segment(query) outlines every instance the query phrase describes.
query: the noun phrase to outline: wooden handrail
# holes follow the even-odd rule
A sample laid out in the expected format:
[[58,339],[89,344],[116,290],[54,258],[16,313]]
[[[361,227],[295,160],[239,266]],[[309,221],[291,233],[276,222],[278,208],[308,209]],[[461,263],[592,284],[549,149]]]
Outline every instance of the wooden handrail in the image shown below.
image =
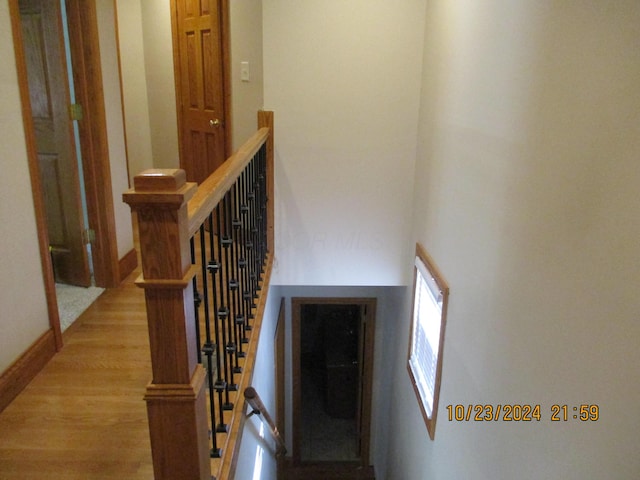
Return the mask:
[[198,190],[188,204],[189,234],[193,236],[209,214],[231,187],[249,162],[267,140],[269,136],[269,127],[263,127],[247,140],[239,150],[230,157],[203,182],[199,185]]
[[277,444],[276,455],[282,456],[286,454],[287,450],[286,449],[285,443],[275,423],[254,387],[247,387],[244,391],[244,397],[253,410],[249,415],[256,414],[261,415],[269,427],[272,434]]

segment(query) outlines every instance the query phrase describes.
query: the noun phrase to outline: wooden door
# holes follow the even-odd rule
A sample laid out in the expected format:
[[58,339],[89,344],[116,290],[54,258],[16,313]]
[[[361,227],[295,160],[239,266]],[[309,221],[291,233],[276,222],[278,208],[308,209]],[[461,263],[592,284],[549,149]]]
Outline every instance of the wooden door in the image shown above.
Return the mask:
[[70,98],[59,0],[19,0],[24,51],[26,59],[29,91],[40,174],[45,206],[45,213],[51,254],[56,282],[84,286],[90,286],[90,275],[87,251],[83,237],[84,226],[77,161],[70,110]]
[[203,182],[226,158],[225,86],[222,32],[223,33],[222,0],[172,0],[172,11],[174,38],[174,60],[180,134],[180,167],[186,171],[188,181]]

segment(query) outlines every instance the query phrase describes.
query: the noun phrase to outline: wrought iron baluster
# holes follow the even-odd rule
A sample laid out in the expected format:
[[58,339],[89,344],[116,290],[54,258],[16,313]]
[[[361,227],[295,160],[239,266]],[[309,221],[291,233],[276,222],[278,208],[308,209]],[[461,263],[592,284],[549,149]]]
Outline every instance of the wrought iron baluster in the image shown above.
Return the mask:
[[248,163],[249,179],[249,191],[248,195],[249,199],[250,236],[251,240],[249,244],[250,252],[250,268],[249,272],[251,297],[251,307],[254,308],[254,301],[257,297],[257,287],[258,283],[257,268],[257,244],[256,207],[257,203],[256,194],[256,170],[255,166],[256,162],[255,157]]
[[239,369],[238,360],[236,354],[237,349],[234,336],[235,330],[234,325],[235,307],[233,299],[235,281],[233,277],[233,244],[232,227],[231,223],[232,219],[231,198],[230,191],[227,191],[222,201],[224,213],[224,234],[223,238],[224,254],[224,263],[226,292],[226,300],[228,307],[228,314],[226,318],[226,328],[228,341],[226,345],[226,352],[229,357],[229,361],[231,374],[230,378],[231,382],[228,386],[229,390],[233,391],[237,390],[237,385],[232,374],[239,373]]
[[231,276],[231,251],[233,244],[233,239],[231,236],[231,200],[228,190],[222,200],[223,218],[223,222],[222,245],[224,249],[224,260],[223,265],[225,281],[224,284],[224,291],[227,308],[224,325],[227,341],[225,344],[225,349],[228,357],[229,369],[229,382],[226,388],[230,391],[236,391],[238,387],[233,376],[237,367],[234,363],[236,350],[236,346],[233,340],[233,316],[234,314],[233,309],[232,288],[233,280]]
[[254,218],[252,231],[254,247],[254,299],[258,297],[258,293],[260,290],[261,254],[260,249],[259,226],[260,200],[259,167],[259,155],[255,155],[252,161],[254,189],[254,204],[252,213]]
[[[225,260],[223,254],[226,249],[223,243],[224,233],[222,227],[222,218],[224,209],[220,205],[225,203],[223,199],[216,207],[217,252],[220,259],[220,269],[218,277],[218,292],[217,297],[219,302],[219,306],[217,310],[217,322],[219,322],[219,326],[221,337],[218,337],[222,346],[224,346],[223,350],[226,351],[227,340],[226,321],[229,315],[229,310],[225,303],[225,294],[227,278],[225,275],[225,267],[224,269]],[[221,407],[225,410],[230,410],[234,407],[230,400],[229,391],[234,389],[229,387],[233,381],[227,354],[222,353],[223,372],[223,376],[225,384],[225,400]]]
[[205,223],[199,228],[200,244],[200,256],[204,297],[204,308],[205,340],[202,350],[206,358],[206,367],[209,404],[210,429],[212,442],[212,448],[209,455],[213,458],[219,458],[221,454],[221,450],[217,447],[216,429],[215,420],[216,416],[214,394],[214,384],[213,357],[215,354],[216,347],[212,340],[210,327],[209,294],[208,278],[209,262],[207,258],[206,239],[206,234]]
[[[258,280],[262,269],[262,240],[261,236],[262,212],[261,208],[262,204],[261,164],[261,154],[259,150],[255,156],[255,164],[256,172],[255,176],[256,186],[256,238],[257,260],[256,266],[258,267]],[[259,286],[259,279],[258,284]]]
[[250,331],[252,327],[248,321],[252,318],[251,297],[250,272],[250,224],[248,186],[248,165],[243,171],[240,178],[240,186],[242,202],[241,206],[242,240],[241,239],[243,255],[242,261],[240,265],[242,270],[242,298],[244,307],[245,317],[243,342],[248,342],[246,335],[246,331]]
[[268,244],[267,233],[268,221],[267,204],[269,200],[268,198],[267,179],[267,156],[266,145],[264,145],[259,149],[261,160],[261,189],[262,193],[261,214],[262,219],[261,226],[262,250],[261,271],[263,274],[266,260],[266,255],[268,252]]
[[233,229],[232,258],[232,267],[234,283],[233,291],[234,309],[234,339],[236,346],[236,365],[238,373],[242,371],[237,359],[245,357],[242,341],[244,318],[240,275],[241,273],[239,264],[241,255],[240,231],[241,227],[241,221],[239,215],[239,205],[240,201],[239,196],[239,183],[237,179],[232,188],[232,225]]
[[[217,407],[216,412],[219,418],[214,431],[220,433],[224,433],[228,430],[227,426],[224,422],[223,403],[223,394],[226,390],[226,382],[223,378],[223,371],[221,367],[221,357],[222,359],[219,327],[217,317],[219,309],[218,302],[218,298],[217,277],[220,273],[220,268],[219,253],[216,252],[216,244],[214,240],[216,234],[214,230],[214,217],[213,212],[210,212],[207,222],[210,227],[209,238],[209,252],[210,258],[207,265],[207,269],[211,277],[211,293],[214,316],[209,318],[210,323],[213,323],[213,333],[215,340],[216,381],[213,385],[213,389],[217,394]],[[215,423],[215,414],[211,420]]]

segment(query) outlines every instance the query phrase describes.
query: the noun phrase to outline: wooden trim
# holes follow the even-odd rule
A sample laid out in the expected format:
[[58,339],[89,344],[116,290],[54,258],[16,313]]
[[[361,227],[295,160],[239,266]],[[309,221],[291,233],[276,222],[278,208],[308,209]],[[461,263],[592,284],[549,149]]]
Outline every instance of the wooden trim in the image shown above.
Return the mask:
[[293,464],[297,466],[301,464],[301,454],[300,450],[301,434],[301,423],[298,419],[302,408],[301,389],[302,391],[301,380],[300,351],[301,309],[305,299],[291,298],[292,312],[292,322],[291,327],[292,345],[291,349],[292,353],[292,408],[292,452]]
[[181,83],[180,49],[179,44],[179,31],[177,10],[178,8],[177,2],[181,0],[170,0],[170,11],[172,39],[172,52],[174,79],[177,136],[178,142],[178,163],[180,166],[184,165],[184,151],[182,107],[181,94],[182,90]]
[[293,427],[292,431],[293,449],[292,455],[294,466],[306,465],[306,462],[302,462],[300,448],[302,423],[300,420],[302,408],[302,397],[300,360],[301,314],[301,306],[311,304],[324,304],[357,305],[366,309],[367,322],[369,326],[365,340],[365,368],[364,375],[365,379],[362,392],[363,398],[362,404],[360,434],[363,441],[361,445],[360,460],[361,466],[365,467],[369,466],[370,456],[371,405],[372,398],[373,370],[375,335],[375,315],[377,302],[376,298],[330,297],[293,297],[291,301],[292,309],[292,376],[293,414]]
[[100,287],[115,287],[120,283],[119,262],[116,239],[115,219],[109,158],[103,83],[101,68],[97,18],[95,0],[66,0],[67,4],[68,22],[76,101],[83,106],[83,119],[78,122],[84,174],[88,216],[91,228],[96,232],[96,242],[92,244],[92,255],[96,285]]
[[[285,298],[281,298],[277,323],[274,342],[275,349],[274,356],[274,361],[276,384],[276,422],[278,430],[284,435],[286,430],[286,418],[285,403],[286,391],[285,387],[286,375],[286,360],[285,356],[286,348],[285,326],[286,318]],[[279,455],[276,459],[277,465],[277,478],[283,478],[284,473],[285,457]]]
[[449,292],[449,285],[440,271],[432,258],[423,246],[418,243],[416,245],[415,257],[420,259],[428,269],[438,287],[442,292],[443,297],[439,340],[439,344],[434,391],[433,408],[430,417],[426,412],[410,362],[412,350],[414,324],[415,296],[417,277],[417,267],[414,265],[413,286],[411,293],[412,295],[411,317],[409,335],[409,340],[406,366],[417,401],[430,438],[434,441],[439,399],[440,387],[441,381],[445,331]]
[[137,256],[137,252],[134,247],[134,249],[132,249],[119,260],[119,266],[120,282],[124,281],[136,268],[138,264]]
[[[124,85],[122,72],[121,47],[119,31],[118,12],[118,0],[113,0],[113,5],[115,29],[115,35],[118,69],[119,87],[121,103],[121,107],[123,127],[123,131],[125,155],[127,175],[128,187],[132,186],[130,181],[131,175],[129,161],[129,157],[127,133],[127,122],[125,109],[124,92]],[[123,275],[122,268],[120,270],[120,281],[126,278],[127,274]]]
[[193,278],[198,273],[198,269],[197,265],[191,265],[181,279],[152,279],[148,280],[142,275],[135,281],[135,285],[144,289],[163,289],[167,290],[174,289],[184,289],[189,285]]
[[39,171],[34,126],[30,101],[26,63],[22,37],[18,0],[10,0],[9,5],[19,87],[28,163],[31,182],[37,233],[49,321],[55,340],[56,350],[61,350],[63,343],[55,287],[53,267],[49,251],[49,241],[45,215],[45,207]]
[[[373,298],[364,303],[366,322],[366,332],[364,354],[365,358],[364,373],[365,380],[363,384],[362,398],[366,400],[362,402],[360,434],[362,442],[360,448],[361,452],[362,466],[365,467],[369,465],[370,455],[372,405],[373,389],[373,374],[375,343],[375,320],[377,308],[377,300]],[[362,432],[369,432],[363,436]]]
[[52,328],[46,332],[9,367],[0,377],[0,413],[4,410],[42,369],[58,350],[56,336]]
[[[205,385],[206,373],[201,365],[197,365],[188,384],[162,385],[149,384],[144,398],[147,404],[154,471],[154,479],[176,479],[180,478],[206,480],[210,479],[209,455]],[[195,430],[198,435],[192,435]],[[180,421],[176,422],[177,417]]]
[[[205,480],[210,478],[210,464],[208,443],[206,401],[204,393],[204,371],[196,360],[196,334],[194,321],[194,301],[193,286],[189,280],[195,271],[191,264],[189,250],[187,203],[196,187],[194,183],[187,183],[183,170],[150,170],[134,177],[134,188],[122,196],[136,214],[141,252],[143,277],[138,283],[144,287],[153,378],[146,395],[155,479],[189,478]],[[176,422],[174,418],[182,418],[182,422]]]

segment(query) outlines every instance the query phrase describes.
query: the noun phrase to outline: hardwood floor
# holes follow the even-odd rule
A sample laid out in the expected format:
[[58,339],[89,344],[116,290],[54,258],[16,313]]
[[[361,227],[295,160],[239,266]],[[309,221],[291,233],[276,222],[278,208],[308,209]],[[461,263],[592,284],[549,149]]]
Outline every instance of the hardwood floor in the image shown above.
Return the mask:
[[64,334],[64,347],[20,395],[0,415],[0,480],[76,480],[104,480],[111,479],[134,480],[152,480],[153,474],[144,392],[151,375],[149,348],[143,292],[132,284],[135,272],[119,288],[107,290]]

